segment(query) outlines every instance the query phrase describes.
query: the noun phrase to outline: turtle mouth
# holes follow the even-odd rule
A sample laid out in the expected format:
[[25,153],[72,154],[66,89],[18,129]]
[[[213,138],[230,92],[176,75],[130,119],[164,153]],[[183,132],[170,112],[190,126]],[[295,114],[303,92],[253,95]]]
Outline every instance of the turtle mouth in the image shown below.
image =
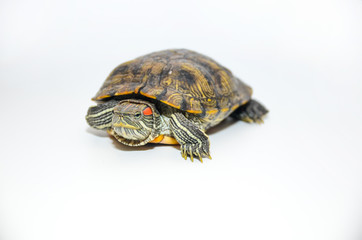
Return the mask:
[[138,130],[141,128],[125,123],[124,123],[121,121],[118,122],[113,124],[113,127],[120,127],[129,129]]

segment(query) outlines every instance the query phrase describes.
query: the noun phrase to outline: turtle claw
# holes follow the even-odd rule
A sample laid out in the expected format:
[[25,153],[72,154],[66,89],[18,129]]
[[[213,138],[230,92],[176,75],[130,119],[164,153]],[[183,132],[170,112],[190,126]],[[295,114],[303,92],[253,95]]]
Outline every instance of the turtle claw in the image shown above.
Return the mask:
[[186,145],[181,145],[181,153],[182,157],[186,160],[189,155],[191,161],[194,162],[194,157],[198,158],[201,163],[203,163],[203,159],[202,158],[203,156],[208,158],[211,159],[210,153],[205,151],[202,147],[202,144],[201,146],[198,144],[184,144]]
[[252,123],[255,121],[248,116],[244,116],[242,119],[242,121],[244,121],[248,123]]
[[197,148],[197,155],[201,163],[203,163],[203,160],[200,153],[199,152]]
[[258,119],[253,120],[260,125],[264,123],[263,119],[261,118],[256,118]]
[[183,148],[181,148],[181,154],[184,159],[187,160],[187,153],[185,149]]
[[189,145],[188,150],[189,148],[189,153],[191,161],[194,162],[194,157],[192,145]]

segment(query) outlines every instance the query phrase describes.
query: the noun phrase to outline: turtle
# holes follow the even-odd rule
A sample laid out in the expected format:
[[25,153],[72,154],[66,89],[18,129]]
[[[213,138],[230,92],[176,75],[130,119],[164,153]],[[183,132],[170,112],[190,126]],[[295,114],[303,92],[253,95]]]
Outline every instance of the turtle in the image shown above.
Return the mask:
[[182,157],[186,159],[190,157],[192,161],[197,157],[202,163],[202,158],[207,157],[211,159],[209,138],[206,131],[230,116],[238,120],[261,123],[268,110],[260,103],[252,98],[252,88],[233,75],[231,71],[210,58],[197,52],[185,49],[171,49],[151,53],[121,64],[112,71],[92,100],[96,101],[97,105],[89,108],[85,119],[91,127],[107,131],[113,137],[123,144],[130,146],[141,146],[149,143],[172,144],[179,144]]

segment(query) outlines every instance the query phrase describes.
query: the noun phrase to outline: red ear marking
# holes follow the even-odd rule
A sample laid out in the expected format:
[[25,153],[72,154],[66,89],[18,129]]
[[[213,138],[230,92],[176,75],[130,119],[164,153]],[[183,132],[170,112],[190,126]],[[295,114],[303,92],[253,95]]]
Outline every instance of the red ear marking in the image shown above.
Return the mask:
[[143,109],[143,114],[146,115],[151,115],[152,113],[152,109],[149,107],[147,107],[144,111]]

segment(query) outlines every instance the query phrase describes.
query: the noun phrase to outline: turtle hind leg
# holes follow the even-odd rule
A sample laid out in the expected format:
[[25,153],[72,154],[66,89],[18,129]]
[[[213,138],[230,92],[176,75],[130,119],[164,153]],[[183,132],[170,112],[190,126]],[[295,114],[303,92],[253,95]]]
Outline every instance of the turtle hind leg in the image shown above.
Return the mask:
[[256,101],[251,99],[250,101],[236,109],[231,115],[233,118],[244,121],[250,123],[256,122],[259,123],[263,123],[263,117],[269,112],[263,105]]

